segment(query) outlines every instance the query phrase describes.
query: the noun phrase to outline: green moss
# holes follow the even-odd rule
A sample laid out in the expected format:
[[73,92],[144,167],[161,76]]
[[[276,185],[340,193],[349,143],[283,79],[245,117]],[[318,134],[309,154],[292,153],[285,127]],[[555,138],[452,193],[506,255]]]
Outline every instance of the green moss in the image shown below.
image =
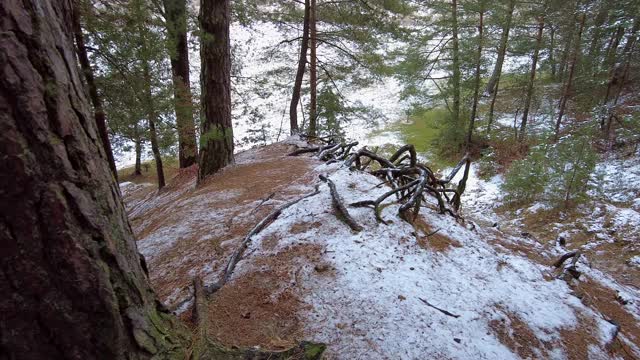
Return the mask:
[[[420,109],[409,115],[409,122],[398,122],[389,126],[385,131],[394,131],[400,134],[403,143],[412,144],[415,146],[417,152],[426,157],[428,165],[440,169],[455,165],[455,161],[447,159],[440,155],[443,151],[437,147],[438,140],[442,135],[445,122],[449,120],[449,112],[444,108]],[[396,150],[396,146],[391,149],[381,149],[386,156],[386,150],[391,150],[390,153]]]
[[216,126],[211,129],[205,133],[201,135],[200,144],[201,148],[206,146],[209,141],[218,141],[222,140],[226,138],[231,139],[233,138],[233,133],[232,128],[224,128]]

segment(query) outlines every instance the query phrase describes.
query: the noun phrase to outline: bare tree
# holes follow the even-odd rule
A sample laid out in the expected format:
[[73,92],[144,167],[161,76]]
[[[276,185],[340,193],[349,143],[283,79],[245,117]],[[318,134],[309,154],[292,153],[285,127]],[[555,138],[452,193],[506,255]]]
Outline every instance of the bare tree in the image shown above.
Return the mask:
[[309,36],[310,28],[309,30],[310,18],[310,0],[305,0],[304,4],[305,6],[303,25],[303,31],[300,48],[300,53],[295,81],[290,106],[290,131],[292,135],[299,132],[299,127],[297,119],[297,107],[300,100],[302,83],[304,76],[307,60],[307,55],[309,44]]

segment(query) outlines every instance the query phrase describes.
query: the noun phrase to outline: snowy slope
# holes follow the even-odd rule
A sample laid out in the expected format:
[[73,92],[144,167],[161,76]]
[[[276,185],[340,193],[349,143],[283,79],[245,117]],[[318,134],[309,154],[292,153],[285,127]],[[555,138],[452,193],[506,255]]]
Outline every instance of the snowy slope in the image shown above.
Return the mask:
[[[317,179],[320,174],[330,176],[346,203],[375,198],[389,189],[370,174],[349,170],[340,164],[327,165],[304,157],[286,157],[287,144],[277,144],[263,148],[250,150],[238,155],[238,162],[197,189],[190,174],[183,174],[159,195],[150,186],[127,184],[122,186],[140,249],[149,263],[151,279],[162,300],[183,313],[190,305],[192,276],[201,275],[209,285],[218,280],[229,256],[252,226],[278,206],[312,191],[317,183],[321,192],[287,209],[252,241],[228,284],[211,298],[212,317],[216,319],[212,335],[228,345],[279,347],[303,339],[327,342],[329,359],[420,359],[431,358],[476,359],[546,358],[555,359],[616,359],[623,351],[608,352],[616,330],[606,314],[599,313],[579,290],[593,279],[613,285],[607,274],[591,269],[584,259],[578,265],[590,275],[579,286],[567,284],[547,262],[540,263],[504,244],[518,244],[526,250],[557,257],[563,249],[543,249],[531,239],[509,235],[497,230],[459,221],[437,213],[427,203],[414,227],[397,216],[398,205],[389,204],[381,214],[390,225],[378,224],[370,208],[349,208],[350,213],[365,229],[355,234],[334,215],[328,187]],[[618,284],[618,293],[632,301],[618,312],[626,317],[619,337],[625,341],[626,351],[639,353],[634,332],[625,331],[638,322],[637,290]],[[477,181],[469,187],[469,195],[477,201],[497,195],[495,190]]]

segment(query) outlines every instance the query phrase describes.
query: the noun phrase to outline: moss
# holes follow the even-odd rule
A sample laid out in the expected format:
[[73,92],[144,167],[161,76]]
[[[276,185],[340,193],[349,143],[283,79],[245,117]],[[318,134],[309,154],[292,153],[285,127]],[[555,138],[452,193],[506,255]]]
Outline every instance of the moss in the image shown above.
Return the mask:
[[206,146],[208,142],[213,141],[219,141],[225,139],[233,139],[233,132],[232,128],[225,128],[216,126],[209,130],[205,133],[201,135],[200,140],[200,144],[201,148]]

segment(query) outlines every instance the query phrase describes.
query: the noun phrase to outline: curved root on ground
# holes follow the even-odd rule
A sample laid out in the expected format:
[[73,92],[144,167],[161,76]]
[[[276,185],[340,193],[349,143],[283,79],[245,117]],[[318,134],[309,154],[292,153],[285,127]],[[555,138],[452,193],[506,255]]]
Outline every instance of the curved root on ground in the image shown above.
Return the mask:
[[[421,208],[429,195],[435,199],[439,213],[444,214],[449,214],[457,219],[462,219],[458,214],[460,206],[460,198],[465,189],[470,167],[470,159],[468,155],[464,156],[447,177],[439,179],[429,166],[418,163],[415,147],[410,144],[402,146],[390,157],[386,158],[364,147],[352,153],[358,142],[340,143],[331,138],[308,138],[320,141],[324,145],[301,148],[291,152],[288,156],[297,156],[302,154],[313,153],[318,159],[331,163],[344,160],[344,165],[358,171],[365,171],[373,164],[378,167],[367,172],[381,179],[392,189],[376,199],[361,201],[349,205],[355,207],[371,207],[378,221],[387,224],[381,214],[383,202],[393,195],[397,203],[401,204],[399,211],[399,217],[409,222],[415,221]],[[462,168],[464,164],[464,175],[458,184],[454,186],[450,183],[456,175]]]

